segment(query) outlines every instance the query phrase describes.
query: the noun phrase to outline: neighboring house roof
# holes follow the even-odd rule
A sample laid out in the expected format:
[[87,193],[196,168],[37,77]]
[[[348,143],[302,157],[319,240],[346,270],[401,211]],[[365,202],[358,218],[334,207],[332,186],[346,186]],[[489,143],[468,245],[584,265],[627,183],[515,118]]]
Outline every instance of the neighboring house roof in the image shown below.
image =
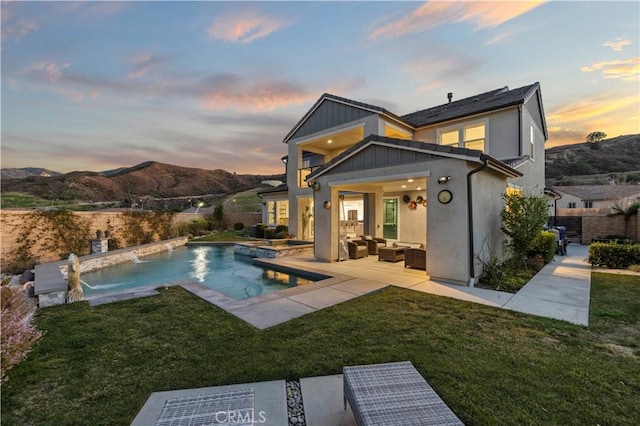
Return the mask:
[[378,114],[384,115],[411,128],[418,128],[488,112],[500,109],[523,104],[537,93],[538,103],[543,126],[542,130],[546,138],[548,137],[540,91],[540,86],[537,82],[530,85],[510,90],[507,86],[487,92],[401,116],[395,114],[382,107],[353,100],[326,93],[324,93],[287,134],[282,141],[286,143],[296,132],[313,114],[324,101],[332,101],[348,105]]
[[324,101],[332,101],[348,105],[375,113],[385,115],[393,119],[409,126],[410,124],[395,114],[382,107],[357,101],[327,93],[324,93],[287,134],[283,140],[285,144],[294,134],[313,114],[320,106]]
[[513,169],[504,163],[485,154],[479,150],[473,150],[444,145],[435,144],[417,141],[393,138],[376,135],[369,135],[364,139],[332,159],[312,172],[306,179],[308,181],[318,177],[364,149],[369,145],[374,144],[392,145],[402,149],[420,150],[426,153],[433,154],[445,157],[456,158],[481,162],[483,158],[487,158],[491,168],[492,168],[512,177],[519,177],[523,174]]
[[640,197],[640,185],[582,185],[578,186],[553,186],[552,190],[563,193],[573,195],[586,201],[617,200],[635,196]]
[[512,168],[516,168],[525,163],[532,158],[528,155],[524,155],[524,156],[513,158],[499,160],[501,161],[507,165]]
[[284,192],[286,193],[288,191],[288,187],[285,183],[276,187],[271,188],[267,188],[263,190],[258,191],[257,194],[259,196],[263,194],[268,194]]
[[[402,118],[416,127],[422,127],[469,116],[517,105],[523,104],[540,89],[540,85],[537,83],[510,90],[506,85],[505,87],[441,105],[401,116]],[[546,124],[544,132],[546,137]],[[545,114],[541,114],[543,118]]]

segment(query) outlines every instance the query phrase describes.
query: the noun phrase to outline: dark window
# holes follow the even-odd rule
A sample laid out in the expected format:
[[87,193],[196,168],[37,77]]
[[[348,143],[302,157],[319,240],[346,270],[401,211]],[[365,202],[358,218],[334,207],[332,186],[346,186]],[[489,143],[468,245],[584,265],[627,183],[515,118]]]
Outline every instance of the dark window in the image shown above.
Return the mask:
[[593,202],[586,202],[585,200],[584,205],[584,207],[587,208],[593,208]]
[[569,202],[568,204],[568,208],[576,208],[576,203],[574,202]]

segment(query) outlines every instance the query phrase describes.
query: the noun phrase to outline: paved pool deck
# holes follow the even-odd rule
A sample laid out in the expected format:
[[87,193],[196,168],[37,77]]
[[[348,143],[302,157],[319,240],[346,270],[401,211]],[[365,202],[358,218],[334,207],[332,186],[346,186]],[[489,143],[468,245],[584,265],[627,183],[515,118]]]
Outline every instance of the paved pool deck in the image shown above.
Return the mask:
[[296,256],[273,259],[259,259],[258,263],[287,269],[308,271],[331,276],[331,278],[302,286],[292,288],[250,299],[236,300],[196,283],[185,283],[179,284],[188,291],[238,317],[260,329],[271,327],[312,312],[393,286],[455,299],[561,320],[588,327],[591,266],[586,262],[587,246],[571,245],[567,256],[558,256],[541,270],[535,277],[516,294],[439,282],[430,280],[424,271],[403,268],[403,263],[379,262],[376,256],[340,262],[329,263],[316,261],[310,256]]

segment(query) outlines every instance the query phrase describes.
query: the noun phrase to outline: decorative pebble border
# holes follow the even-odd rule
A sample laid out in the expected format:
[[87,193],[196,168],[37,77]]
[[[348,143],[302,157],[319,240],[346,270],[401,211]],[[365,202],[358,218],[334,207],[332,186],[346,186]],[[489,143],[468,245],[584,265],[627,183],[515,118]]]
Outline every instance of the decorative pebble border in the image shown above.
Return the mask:
[[289,426],[293,426],[306,425],[301,389],[299,381],[286,381],[287,405]]

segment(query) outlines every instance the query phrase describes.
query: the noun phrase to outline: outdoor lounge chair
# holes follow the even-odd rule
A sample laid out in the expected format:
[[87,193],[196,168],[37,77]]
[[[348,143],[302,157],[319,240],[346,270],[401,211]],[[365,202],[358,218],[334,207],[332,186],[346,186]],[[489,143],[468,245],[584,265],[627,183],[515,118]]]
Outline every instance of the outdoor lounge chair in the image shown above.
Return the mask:
[[427,271],[426,270],[426,249],[418,248],[406,248],[405,251],[405,258],[404,256],[405,264],[405,268],[408,267]]
[[358,425],[399,425],[464,425],[459,419],[414,367],[410,361],[357,366],[343,368],[344,393],[344,406],[346,410],[348,402]]
[[368,249],[365,241],[360,241],[357,240],[353,241],[347,241],[349,256],[350,259],[354,259],[363,258],[368,256]]
[[382,238],[375,238],[370,236],[362,235],[362,241],[365,241],[367,245],[369,255],[377,255],[380,247],[387,247],[387,240]]

